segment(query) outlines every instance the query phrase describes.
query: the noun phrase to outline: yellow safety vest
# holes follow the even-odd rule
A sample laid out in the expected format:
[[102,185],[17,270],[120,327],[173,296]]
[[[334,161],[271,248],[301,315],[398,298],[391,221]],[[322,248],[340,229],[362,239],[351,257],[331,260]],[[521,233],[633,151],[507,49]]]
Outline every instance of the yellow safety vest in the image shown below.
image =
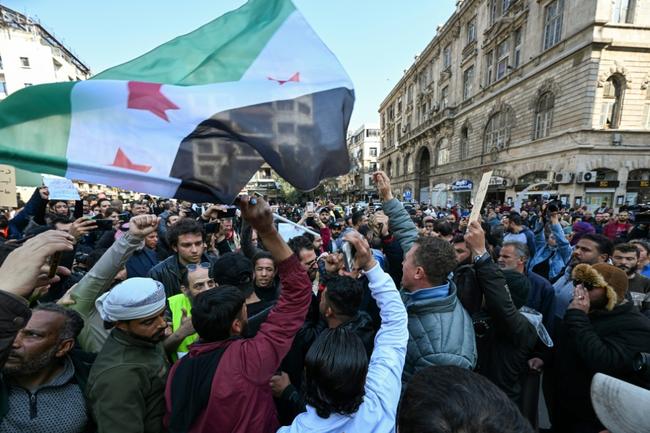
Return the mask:
[[[172,317],[172,332],[175,332],[181,327],[182,309],[185,309],[188,317],[191,317],[191,303],[189,298],[185,294],[181,293],[168,298],[168,302]],[[174,361],[184,356],[189,351],[188,347],[198,339],[198,334],[195,333],[182,340],[181,344],[177,347],[177,353],[172,355]]]

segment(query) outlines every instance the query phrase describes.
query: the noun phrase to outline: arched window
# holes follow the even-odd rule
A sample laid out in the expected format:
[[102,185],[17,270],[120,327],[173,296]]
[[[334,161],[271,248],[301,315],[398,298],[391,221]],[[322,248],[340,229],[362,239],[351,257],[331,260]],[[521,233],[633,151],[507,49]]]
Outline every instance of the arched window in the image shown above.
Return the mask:
[[606,128],[616,129],[620,126],[624,95],[626,88],[626,80],[621,74],[613,74],[605,83],[603,89],[603,104],[601,114],[601,125]]
[[443,165],[449,163],[450,156],[449,141],[447,138],[444,138],[439,141],[436,149],[437,157],[437,166]]
[[554,95],[550,92],[545,92],[540,96],[536,106],[535,114],[534,135],[534,139],[538,139],[549,136],[551,128],[554,104]]
[[410,159],[410,154],[407,153],[404,158],[404,168],[403,173],[404,175],[408,175],[411,171],[410,163],[411,157]]
[[468,139],[469,132],[469,128],[466,126],[462,126],[460,133],[460,159],[463,160],[469,158],[469,137]]
[[397,157],[395,164],[395,175],[396,177],[400,176],[400,169],[401,161],[399,157]]
[[503,150],[509,144],[510,136],[510,132],[512,124],[512,118],[511,109],[505,108],[492,115],[487,123],[484,135],[484,147],[486,152],[490,152],[494,150]]
[[390,160],[388,160],[386,167],[386,172],[388,177],[390,178],[392,175],[392,161]]

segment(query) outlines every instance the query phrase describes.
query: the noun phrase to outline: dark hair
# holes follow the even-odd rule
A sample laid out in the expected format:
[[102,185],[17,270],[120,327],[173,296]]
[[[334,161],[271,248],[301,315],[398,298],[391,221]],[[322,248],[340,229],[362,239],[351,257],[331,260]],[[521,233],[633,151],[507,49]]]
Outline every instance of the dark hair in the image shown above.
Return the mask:
[[453,244],[464,243],[465,241],[464,235],[462,234],[456,234],[453,238],[451,242],[451,244]]
[[313,251],[313,241],[305,236],[297,236],[289,240],[288,245],[295,255],[299,257],[302,250],[309,250]]
[[623,253],[635,253],[638,260],[640,254],[638,250],[634,244],[630,243],[621,243],[623,244],[618,244],[613,247],[613,251],[619,251]]
[[430,366],[419,371],[411,380],[401,401],[397,421],[400,433],[446,433],[450,432],[485,433],[495,432],[504,433],[532,433],[533,431],[529,423],[521,414],[518,408],[497,386],[481,375],[455,366]]
[[68,205],[67,201],[63,200],[50,200],[48,204],[50,208],[54,208],[57,203],[61,202],[68,206]]
[[613,245],[612,241],[604,235],[591,233],[587,233],[582,236],[579,240],[589,240],[597,244],[598,250],[600,254],[605,254],[608,256],[612,256]]
[[365,383],[368,367],[368,356],[361,339],[354,332],[340,326],[322,332],[307,352],[305,359],[305,380],[303,385],[305,393],[305,402],[315,408],[319,417],[327,418],[333,413],[348,415],[354,414],[362,403],[365,392]]
[[69,339],[76,339],[84,327],[84,321],[80,314],[76,311],[62,306],[55,303],[48,303],[38,304],[32,311],[44,311],[53,312],[64,316],[64,324],[59,334],[59,340],[61,341]]
[[178,221],[174,224],[169,227],[167,234],[167,238],[169,246],[177,246],[178,240],[181,235],[190,234],[196,234],[202,236],[205,240],[205,235],[202,227],[196,220],[189,218],[183,218]]
[[357,225],[362,220],[364,215],[365,215],[364,211],[357,211],[351,214],[353,215],[351,217],[352,225]]
[[108,207],[104,213],[103,216],[104,218],[108,218],[114,213],[121,213],[119,212],[121,211],[114,207]]
[[52,215],[50,219],[50,223],[49,225],[53,228],[54,228],[56,224],[69,224],[73,222],[68,217],[61,215]]
[[348,317],[353,317],[358,313],[363,297],[363,287],[359,281],[347,276],[337,276],[327,279],[326,286],[327,290],[324,294],[326,300],[328,304],[336,314]]
[[437,232],[438,233],[442,236],[448,236],[453,234],[453,226],[449,222],[442,220],[436,220],[434,223],[433,231]]
[[110,206],[111,200],[107,198],[102,198],[97,201],[96,205],[101,207],[101,203],[105,201],[108,201],[109,202],[109,206]]
[[422,267],[430,283],[434,285],[442,284],[447,281],[449,273],[453,271],[457,265],[455,252],[451,244],[443,239],[435,237],[418,237],[415,242],[418,247],[414,254],[415,265]]
[[650,243],[648,243],[648,241],[641,239],[635,239],[630,241],[630,243],[634,245],[638,245],[645,249],[645,250],[647,254],[650,253]]
[[276,267],[275,264],[272,254],[266,251],[259,251],[252,257],[252,261],[255,267],[255,264],[256,266],[258,260],[264,259],[268,259],[274,262],[274,268]]
[[193,325],[200,338],[207,342],[212,342],[226,340],[231,336],[230,331],[233,321],[239,316],[245,301],[245,296],[238,288],[230,285],[224,285],[215,290],[208,290],[199,294],[195,299],[191,312]]
[[508,218],[510,221],[516,225],[521,225],[522,223],[522,219],[520,214],[516,212],[513,211],[508,214]]

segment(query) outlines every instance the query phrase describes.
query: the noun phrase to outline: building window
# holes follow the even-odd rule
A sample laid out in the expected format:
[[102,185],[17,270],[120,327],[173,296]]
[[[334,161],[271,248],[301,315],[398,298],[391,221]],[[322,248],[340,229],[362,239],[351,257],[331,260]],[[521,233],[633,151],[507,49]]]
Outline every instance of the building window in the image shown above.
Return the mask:
[[513,68],[517,68],[520,66],[521,62],[522,35],[522,28],[520,27],[514,31],[513,36]]
[[437,148],[437,166],[443,165],[449,163],[450,150],[449,147],[449,140],[446,138],[444,138],[439,141]]
[[497,56],[496,79],[497,81],[504,77],[507,74],[508,68],[509,55],[508,40],[506,39],[497,46]]
[[285,111],[293,111],[294,109],[294,101],[290,100],[281,100],[276,102],[276,106],[278,110]]
[[29,68],[30,66],[30,62],[28,57],[20,57],[20,63],[21,67],[25,68]]
[[634,18],[636,6],[636,0],[614,0],[612,7],[612,22],[619,23],[634,23]]
[[469,156],[469,140],[468,136],[469,132],[467,126],[463,126],[461,129],[460,146],[460,159],[463,160],[467,159]]
[[395,165],[395,176],[400,176],[400,171],[401,161],[399,157],[397,157]]
[[493,57],[494,53],[493,51],[489,51],[486,55],[486,85],[488,85],[492,84],[494,80],[493,69]]
[[369,167],[370,172],[374,173],[375,172],[377,171],[377,163],[375,162],[370,162]]
[[552,123],[552,118],[554,103],[554,95],[550,92],[546,92],[540,96],[536,108],[534,130],[534,140],[549,136]]
[[0,81],[0,95],[2,95],[6,96],[7,94],[6,82],[4,81]]
[[492,115],[487,124],[485,131],[484,139],[485,151],[489,152],[493,150],[493,149],[500,150],[504,149],[507,145],[509,141],[512,115],[510,109],[504,109]]
[[448,45],[444,47],[443,54],[443,68],[445,69],[451,66],[451,44],[448,44]]
[[554,0],[546,6],[545,10],[544,33],[544,50],[551,48],[559,42],[561,38],[562,26],[563,4],[563,0]]
[[474,18],[468,22],[467,27],[466,33],[467,37],[466,42],[468,45],[473,42],[476,41],[476,18]]
[[376,147],[372,147],[369,149],[369,153],[371,157],[376,157],[377,155],[377,149]]
[[278,133],[281,134],[294,134],[295,132],[295,125],[294,123],[284,122],[280,122],[276,125],[278,125]]
[[619,74],[615,74],[610,77],[604,85],[603,92],[603,102],[601,114],[601,125],[606,128],[615,129],[619,127],[621,119],[624,94],[625,92],[625,78]]
[[404,158],[404,168],[403,172],[405,176],[406,175],[411,171],[410,168],[410,154],[407,154]]
[[442,88],[441,93],[440,105],[441,109],[447,108],[448,104],[448,98],[449,86],[446,86]]
[[472,96],[473,92],[474,70],[474,66],[471,66],[465,70],[463,74],[463,100],[467,100]]
[[509,8],[513,0],[491,0],[490,5],[490,24],[494,23],[497,19],[505,14]]
[[1,70],[5,69],[3,67],[2,57],[0,57],[0,70]]
[[211,142],[198,142],[197,144],[197,148],[198,154],[212,154],[213,152],[213,146]]
[[299,103],[299,112],[306,115],[310,115],[311,113],[311,107],[307,104],[303,103]]

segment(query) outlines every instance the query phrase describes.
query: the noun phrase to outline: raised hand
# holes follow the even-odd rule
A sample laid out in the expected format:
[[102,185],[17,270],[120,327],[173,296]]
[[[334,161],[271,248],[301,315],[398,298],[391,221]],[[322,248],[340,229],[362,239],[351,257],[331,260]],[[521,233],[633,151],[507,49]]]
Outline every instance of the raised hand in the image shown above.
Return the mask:
[[129,223],[129,233],[137,238],[144,239],[148,235],[156,231],[160,220],[160,218],[154,215],[139,215],[132,218]]
[[384,202],[391,200],[393,196],[390,183],[390,180],[386,173],[382,171],[376,171],[372,176],[377,188],[380,199]]

